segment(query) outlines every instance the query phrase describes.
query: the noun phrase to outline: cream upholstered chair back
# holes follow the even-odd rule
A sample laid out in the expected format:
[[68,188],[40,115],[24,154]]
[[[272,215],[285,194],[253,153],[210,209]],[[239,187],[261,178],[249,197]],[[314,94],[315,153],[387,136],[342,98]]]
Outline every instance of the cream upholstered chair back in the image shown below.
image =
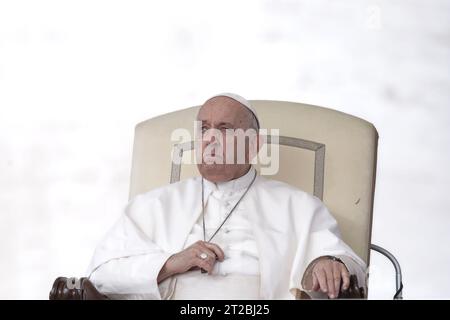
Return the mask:
[[[361,258],[369,264],[372,217],[375,184],[378,134],[374,126],[365,120],[334,110],[307,104],[279,101],[254,100],[249,102],[256,108],[262,128],[268,129],[268,134],[274,133],[270,129],[279,129],[279,171],[274,175],[268,175],[267,178],[284,181],[318,197],[323,201],[337,220],[344,239]],[[194,138],[194,122],[199,106],[170,113],[147,120],[136,125],[129,197],[178,180],[198,175],[196,164],[173,164],[172,159],[180,156],[184,159],[192,158],[191,141],[173,141],[172,133],[178,128],[185,128]]]

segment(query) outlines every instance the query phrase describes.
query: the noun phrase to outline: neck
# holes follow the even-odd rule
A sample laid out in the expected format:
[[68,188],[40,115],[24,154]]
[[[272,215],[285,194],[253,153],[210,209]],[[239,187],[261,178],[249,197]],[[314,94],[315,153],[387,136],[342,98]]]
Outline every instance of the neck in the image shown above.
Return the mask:
[[245,176],[249,174],[251,167],[252,166],[248,166],[245,170],[240,171],[240,173],[235,175],[232,179],[226,181],[220,182],[216,182],[215,185],[218,188],[230,188],[228,187],[234,188],[246,183],[245,181],[249,180],[247,179],[243,180]]

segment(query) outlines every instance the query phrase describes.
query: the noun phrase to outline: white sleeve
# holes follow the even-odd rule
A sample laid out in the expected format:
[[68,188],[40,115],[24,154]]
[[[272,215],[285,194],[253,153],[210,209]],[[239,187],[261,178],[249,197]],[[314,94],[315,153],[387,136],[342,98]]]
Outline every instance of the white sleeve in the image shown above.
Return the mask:
[[[97,247],[88,270],[89,278],[99,291],[112,298],[131,299],[164,299],[167,288],[167,282],[163,281],[158,285],[157,280],[158,274],[167,260],[174,252],[168,252],[164,250],[153,241],[150,236],[143,231],[136,218],[139,211],[145,211],[147,215],[151,214],[151,208],[146,201],[141,201],[137,199],[129,204],[126,211],[111,229]],[[150,224],[159,224],[153,220],[146,220]]]
[[[300,246],[299,251],[304,254],[297,254],[295,262],[291,280],[290,290],[297,289],[305,291],[305,281],[311,270],[311,266],[315,260],[323,256],[334,256],[341,259],[348,269],[350,274],[355,274],[358,279],[358,283],[360,287],[366,287],[366,266],[363,260],[343,241],[336,221],[322,201],[315,197],[312,198],[312,214],[307,233],[307,239],[305,240],[306,248]],[[320,292],[312,293],[313,298],[324,298],[327,296]]]
[[122,299],[150,299],[159,300],[163,299],[167,289],[165,280],[158,286],[157,279],[158,273],[171,254],[162,252],[155,251],[155,252],[120,258],[112,259],[97,267],[90,275],[90,279],[99,291],[111,298]]

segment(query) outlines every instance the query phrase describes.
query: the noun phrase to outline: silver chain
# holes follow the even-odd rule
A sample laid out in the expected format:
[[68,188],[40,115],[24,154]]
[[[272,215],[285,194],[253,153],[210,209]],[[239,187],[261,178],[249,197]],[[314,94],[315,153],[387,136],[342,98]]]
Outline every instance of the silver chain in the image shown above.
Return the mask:
[[204,215],[205,211],[204,196],[204,180],[202,176],[202,210],[203,230],[203,237],[205,242],[210,242],[218,232],[233,212],[247,193],[253,184],[255,180],[257,175],[257,171],[255,169],[255,173],[254,176],[252,180],[243,194],[231,210],[227,215],[221,224],[214,233],[209,239],[210,240],[206,241],[206,235],[205,220]]

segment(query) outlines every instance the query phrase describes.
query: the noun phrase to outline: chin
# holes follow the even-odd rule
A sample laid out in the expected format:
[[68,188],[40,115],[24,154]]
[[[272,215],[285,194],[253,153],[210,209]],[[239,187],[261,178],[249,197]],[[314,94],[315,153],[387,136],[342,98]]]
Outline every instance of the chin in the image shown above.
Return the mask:
[[204,178],[214,183],[227,181],[230,180],[230,179],[226,173],[225,166],[222,164],[202,164],[197,166],[200,173],[203,177]]

